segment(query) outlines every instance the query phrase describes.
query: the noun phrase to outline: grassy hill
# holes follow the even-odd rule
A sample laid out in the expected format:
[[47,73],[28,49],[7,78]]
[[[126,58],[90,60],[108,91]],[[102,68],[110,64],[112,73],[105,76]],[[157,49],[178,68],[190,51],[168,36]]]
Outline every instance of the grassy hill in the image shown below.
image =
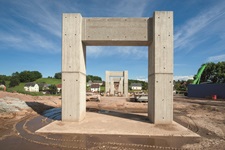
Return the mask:
[[[28,94],[33,95],[42,95],[41,93],[37,92],[26,92],[24,89],[24,87],[25,83],[20,83],[19,85],[14,87],[8,88],[7,87],[7,91],[11,92],[16,91],[20,93]],[[61,79],[45,78],[41,78],[33,82],[39,83],[43,83],[43,82],[47,84],[55,84],[53,85],[61,84]],[[9,87],[9,81],[6,81],[6,86]]]
[[61,84],[61,79],[47,78],[41,78],[37,80],[34,82],[39,83],[43,83],[43,82],[47,84],[53,84],[58,85],[56,84]]

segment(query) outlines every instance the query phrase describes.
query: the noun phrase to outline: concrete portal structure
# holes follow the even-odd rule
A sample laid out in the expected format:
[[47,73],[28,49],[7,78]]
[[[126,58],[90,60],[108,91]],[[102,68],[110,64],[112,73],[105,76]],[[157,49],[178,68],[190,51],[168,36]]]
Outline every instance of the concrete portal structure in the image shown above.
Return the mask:
[[[118,90],[122,94],[126,97],[128,96],[128,71],[106,71],[105,76],[105,90],[106,94],[108,91],[110,94],[114,94],[114,91],[116,87],[115,86],[115,82],[118,82],[119,85]],[[119,77],[121,78],[118,78]]]
[[152,18],[84,18],[79,14],[63,14],[62,33],[62,121],[80,121],[84,119],[86,111],[86,46],[148,46],[149,61],[148,70],[148,80],[149,84],[148,89],[149,93],[148,114],[150,121],[156,124],[165,124],[172,123],[173,119],[173,42],[173,12],[167,11],[156,11]]

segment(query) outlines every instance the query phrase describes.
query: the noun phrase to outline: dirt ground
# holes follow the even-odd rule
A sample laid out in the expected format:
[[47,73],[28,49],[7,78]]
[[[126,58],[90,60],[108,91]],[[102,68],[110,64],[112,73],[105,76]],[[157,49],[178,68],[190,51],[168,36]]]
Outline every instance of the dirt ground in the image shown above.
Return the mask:
[[[225,100],[194,99],[187,98],[183,96],[174,96],[174,120],[185,127],[202,136],[194,142],[180,145],[179,149],[224,149],[225,145]],[[52,147],[48,145],[43,145],[37,142],[33,143],[18,135],[16,128],[20,122],[26,118],[31,118],[37,116],[41,116],[44,110],[52,108],[61,107],[61,97],[57,96],[33,96],[16,93],[12,93],[4,92],[0,91],[0,147],[4,149],[18,149],[18,145],[23,145],[22,148],[25,149],[29,149],[30,147],[34,147],[37,149],[65,149],[67,148]],[[106,98],[101,98],[101,102],[97,102],[91,101],[87,102],[87,111],[104,110],[110,110],[123,112],[142,113],[147,113],[147,103],[130,102],[123,98],[108,97]],[[108,148],[103,145],[98,145],[99,147],[97,149],[132,149],[132,147],[123,147],[118,143],[115,142],[113,147]],[[145,145],[149,143],[142,137],[135,137],[136,141],[129,140],[124,143],[128,144],[135,146],[134,143],[139,140],[145,141]],[[95,137],[94,141],[99,140],[98,142],[104,141],[106,139],[105,135],[100,135],[97,137]],[[157,149],[157,147],[143,147],[139,144],[137,149]],[[84,141],[88,142],[88,139],[91,139],[92,135],[88,138],[83,135],[79,135],[81,139],[84,138]],[[111,141],[119,139],[115,136],[108,136],[107,138]],[[76,149],[86,149],[88,148],[79,148],[79,144],[77,147],[70,147]],[[16,147],[9,147],[13,142]],[[88,149],[95,149],[95,147],[89,147]]]

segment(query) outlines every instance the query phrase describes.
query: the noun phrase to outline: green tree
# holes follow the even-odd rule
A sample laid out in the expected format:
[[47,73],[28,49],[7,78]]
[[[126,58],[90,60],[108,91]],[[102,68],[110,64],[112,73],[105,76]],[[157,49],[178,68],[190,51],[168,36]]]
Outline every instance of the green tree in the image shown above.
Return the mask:
[[56,85],[50,85],[49,88],[51,94],[56,94],[57,93],[57,89]]
[[[42,77],[42,74],[40,72],[36,71],[23,71],[19,73],[19,76],[20,82],[32,82]],[[14,73],[12,74],[18,75],[17,71],[16,73]]]
[[86,82],[91,81],[92,81],[92,76],[91,75],[87,75],[86,78]]
[[21,82],[31,82],[33,80],[31,75],[29,71],[24,71],[20,73],[19,76]]
[[6,84],[5,80],[0,80],[0,84],[6,85]]
[[40,72],[36,71],[31,71],[30,73],[32,74],[33,80],[34,81],[40,78],[42,78],[42,74]]
[[220,62],[216,63],[210,62],[211,63],[207,63],[207,65],[201,76],[200,82],[206,82],[210,81],[214,83],[225,83],[225,62]]
[[14,77],[17,76],[18,77],[19,76],[19,72],[14,72],[16,73],[12,73],[13,78]]
[[60,72],[56,73],[55,72],[54,78],[59,79],[63,78],[62,77],[62,73]]
[[95,81],[102,81],[102,78],[98,76],[88,75],[86,77],[86,82],[90,81],[88,80]]
[[130,88],[131,83],[141,83],[142,85],[142,90],[147,90],[148,88],[148,83],[144,81],[136,80],[132,79],[128,79],[128,85]]
[[10,81],[9,87],[13,87],[19,85],[20,83],[20,82],[19,78],[15,76],[16,77],[12,77]]
[[181,80],[183,81],[177,80],[179,81],[174,81],[174,89],[178,91],[187,91],[187,85],[191,83],[190,82],[192,83],[192,80],[185,81]]
[[11,77],[12,76],[0,75],[0,80],[9,81],[10,81]]

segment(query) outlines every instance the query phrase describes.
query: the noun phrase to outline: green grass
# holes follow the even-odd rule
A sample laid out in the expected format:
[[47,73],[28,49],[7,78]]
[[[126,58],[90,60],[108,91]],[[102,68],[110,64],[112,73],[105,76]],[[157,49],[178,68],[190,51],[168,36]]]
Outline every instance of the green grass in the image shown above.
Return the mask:
[[7,89],[9,86],[10,81],[5,81]]
[[55,84],[53,85],[61,84],[61,79],[47,78],[41,78],[37,80],[34,82],[39,83],[43,83],[43,82],[47,84]]
[[25,83],[20,83],[19,85],[14,87],[8,88],[7,89],[8,92],[15,92],[15,91],[19,93],[26,94],[34,96],[39,96],[44,95],[40,92],[29,92],[24,90],[24,87]]
[[7,91],[11,92],[16,91],[18,91],[25,92],[24,87],[25,83],[20,83],[18,86],[7,88]]
[[[24,85],[27,83],[21,83],[17,86],[9,88],[9,85],[10,81],[6,81],[6,85],[8,93],[9,92],[13,92],[15,91],[19,93],[28,94],[34,96],[39,96],[44,95],[40,92],[26,92],[24,89]],[[47,84],[55,84],[53,85],[61,84],[61,79],[44,78],[43,78],[41,78],[33,82],[40,83],[42,83],[43,82]]]
[[100,86],[100,90],[101,92],[105,92],[105,86]]

